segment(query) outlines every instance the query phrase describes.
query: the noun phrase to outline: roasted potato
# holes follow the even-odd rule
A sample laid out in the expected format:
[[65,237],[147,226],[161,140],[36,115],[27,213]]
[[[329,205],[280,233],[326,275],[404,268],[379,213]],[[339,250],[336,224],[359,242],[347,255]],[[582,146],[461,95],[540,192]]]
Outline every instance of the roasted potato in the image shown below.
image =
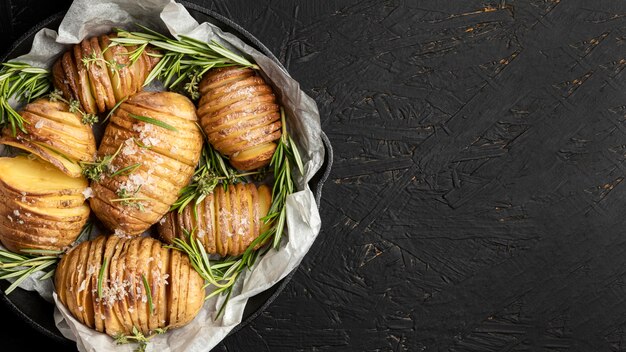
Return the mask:
[[9,250],[17,253],[24,249],[61,250],[70,245],[79,235],[90,214],[90,210],[85,201],[84,193],[88,185],[87,179],[81,178],[73,178],[66,175],[52,165],[35,157],[18,156],[13,158],[5,157],[0,158],[0,241]]
[[262,233],[266,230],[268,226],[260,219],[266,216],[271,205],[271,190],[265,184],[257,188],[253,183],[244,184],[240,183],[236,185],[229,185],[227,192],[221,187],[216,188],[214,192],[206,197],[197,207],[195,216],[193,205],[187,206],[182,213],[172,212],[167,214],[163,223],[159,223],[158,232],[161,239],[167,243],[173,243],[174,238],[188,239],[187,233],[193,233],[194,237],[199,239],[209,254],[229,255],[236,256],[242,254],[251,243]]
[[92,182],[94,197],[90,199],[91,208],[98,217],[110,230],[129,235],[141,234],[165,215],[178,196],[179,191],[188,184],[200,157],[203,141],[202,134],[196,124],[197,119],[193,103],[187,98],[179,94],[170,92],[141,92],[132,96],[116,109],[107,126],[98,153],[100,157],[116,155],[111,164],[112,169],[121,172],[105,175],[98,182]]
[[268,164],[276,148],[275,141],[281,137],[281,125],[279,107],[276,102],[276,98],[271,87],[253,69],[234,67],[211,69],[203,78],[199,86],[201,97],[199,102],[198,113],[201,125],[210,142],[215,149],[229,158],[232,166],[240,170],[253,170],[264,166]]
[[0,143],[25,150],[49,162],[71,177],[81,177],[81,167],[79,162],[90,162],[94,160],[96,151],[96,143],[91,127],[82,123],[81,114],[69,112],[69,106],[63,102],[53,102],[45,98],[41,98],[26,105],[20,113],[25,122],[24,126],[26,133],[18,130],[15,137],[9,127],[4,128],[0,137]]
[[132,334],[133,326],[146,335],[158,328],[176,328],[189,323],[199,312],[203,304],[205,296],[203,279],[191,266],[188,257],[179,251],[164,247],[160,241],[147,237],[123,238],[116,236],[100,236],[92,240],[83,242],[69,251],[60,261],[55,274],[55,289],[61,302],[75,318],[90,328],[103,332],[111,336]]
[[74,45],[55,62],[52,69],[54,88],[61,90],[66,99],[78,100],[85,111],[92,114],[100,113],[113,108],[121,100],[141,90],[145,80],[160,58],[147,54],[155,50],[148,47],[133,64],[130,59],[129,54],[137,48],[133,46],[111,45],[111,38],[115,36],[111,34],[83,39],[79,44]]

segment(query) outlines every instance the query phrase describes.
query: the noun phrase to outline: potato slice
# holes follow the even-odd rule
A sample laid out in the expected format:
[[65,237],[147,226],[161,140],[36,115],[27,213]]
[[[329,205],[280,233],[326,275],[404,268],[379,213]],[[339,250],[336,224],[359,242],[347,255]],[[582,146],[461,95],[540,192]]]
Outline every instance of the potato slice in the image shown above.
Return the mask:
[[90,318],[86,315],[85,302],[86,301],[85,297],[87,293],[87,284],[88,280],[86,275],[87,267],[86,269],[87,264],[89,249],[90,251],[91,242],[87,242],[85,246],[82,246],[80,251],[78,260],[76,268],[76,280],[74,283],[73,287],[76,291],[75,297],[76,301],[77,315],[82,315],[82,321],[86,323],[86,325]]
[[[91,298],[91,310],[87,310],[93,314],[93,328],[100,332],[104,331],[103,316],[100,303],[99,304],[98,289],[98,278],[101,266],[103,263],[103,257],[104,247],[106,240],[106,236],[98,236],[92,243],[87,270],[87,274],[90,278],[91,283],[90,286],[89,294]],[[65,271],[65,268],[58,268],[61,272]]]
[[139,253],[137,257],[137,268],[135,276],[137,283],[136,289],[139,294],[137,303],[135,307],[137,311],[138,320],[135,323],[138,328],[142,331],[148,331],[150,330],[148,326],[150,310],[148,300],[147,290],[144,284],[144,279],[149,283],[150,278],[149,271],[149,263],[152,253],[151,249],[153,242],[150,238],[145,237],[140,241]]
[[[102,279],[101,283],[102,287],[102,295],[100,298],[100,302],[104,317],[105,333],[112,336],[125,331],[123,323],[115,312],[116,293],[113,287],[113,280],[116,278],[112,275],[117,271],[117,259],[119,255],[118,253],[123,243],[115,236],[109,236],[107,241],[105,244],[105,249],[103,261],[103,265],[105,264],[104,260],[106,259],[106,266],[104,267]],[[117,253],[118,256],[114,258]]]
[[169,297],[168,304],[168,326],[177,327],[178,319],[179,294],[181,282],[180,265],[181,267],[181,256],[182,258],[181,252],[175,251],[170,253],[170,285],[168,288]]

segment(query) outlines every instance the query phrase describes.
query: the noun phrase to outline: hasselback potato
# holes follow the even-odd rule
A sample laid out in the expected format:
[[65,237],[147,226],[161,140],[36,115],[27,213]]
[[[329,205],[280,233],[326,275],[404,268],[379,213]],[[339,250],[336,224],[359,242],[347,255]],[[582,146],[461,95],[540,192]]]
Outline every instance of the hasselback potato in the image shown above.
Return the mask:
[[279,107],[272,89],[257,72],[249,68],[231,67],[210,70],[203,78],[199,87],[201,98],[199,102],[198,115],[203,129],[213,147],[229,158],[232,166],[241,170],[253,170],[264,166],[268,164],[276,148],[275,141],[281,137],[281,127]]
[[101,179],[92,183],[94,197],[89,200],[93,211],[111,231],[115,231],[130,235],[141,234],[165,215],[175,201],[181,188],[188,184],[200,157],[203,142],[202,135],[196,124],[197,119],[193,103],[187,98],[179,94],[170,92],[141,92],[132,96],[115,110],[106,128],[97,154],[101,157],[115,155],[109,167],[120,172],[104,175]]
[[18,253],[24,249],[61,250],[70,245],[79,235],[90,214],[90,210],[85,201],[84,192],[89,183],[83,178],[72,178],[66,175],[52,165],[35,157],[18,156],[13,158],[5,157],[0,158],[0,241],[8,250]]
[[175,237],[186,241],[188,237],[184,230],[194,234],[195,238],[199,239],[209,254],[229,255],[236,256],[242,254],[254,239],[266,230],[267,226],[260,218],[266,216],[271,205],[271,191],[268,186],[262,185],[258,188],[252,183],[245,184],[240,183],[236,185],[229,185],[227,192],[221,187],[216,188],[214,192],[206,197],[197,207],[195,216],[193,206],[187,206],[182,213],[174,212],[168,213],[163,223],[159,223],[158,232],[161,238],[168,243],[172,243]]
[[141,53],[136,61],[132,62],[130,58],[130,53],[137,48],[133,46],[111,45],[111,34],[87,38],[74,45],[55,62],[52,69],[54,88],[61,90],[66,99],[78,100],[85,111],[92,114],[103,112],[114,107],[116,103],[142,89],[144,81],[159,59],[148,54],[153,50],[149,47]]
[[197,315],[204,301],[204,281],[189,263],[188,257],[179,251],[164,247],[161,242],[148,237],[122,238],[115,236],[100,236],[92,240],[83,242],[69,251],[60,261],[55,274],[55,289],[61,302],[77,320],[89,327],[112,336],[132,334],[133,326],[145,335],[158,328],[173,328],[185,325]]
[[30,152],[49,162],[71,177],[81,177],[81,168],[78,162],[91,162],[95,158],[96,144],[93,132],[90,126],[83,124],[81,114],[69,112],[69,107],[66,103],[59,101],[54,102],[43,97],[28,104],[19,112],[25,122],[24,126],[26,133],[18,130],[15,137],[9,127],[5,127],[0,138],[0,143],[19,148]]

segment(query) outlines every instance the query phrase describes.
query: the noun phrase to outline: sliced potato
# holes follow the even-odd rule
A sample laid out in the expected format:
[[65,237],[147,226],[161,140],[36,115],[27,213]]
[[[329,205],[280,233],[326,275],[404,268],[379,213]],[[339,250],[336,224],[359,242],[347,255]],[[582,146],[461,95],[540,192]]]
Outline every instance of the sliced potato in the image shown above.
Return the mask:
[[[202,278],[191,266],[187,257],[179,251],[164,247],[160,242],[149,237],[137,238],[121,238],[117,236],[110,236],[106,239],[101,237],[81,243],[62,258],[55,274],[55,289],[61,301],[76,319],[100,332],[104,332],[111,336],[118,334],[131,334],[134,326],[146,335],[158,328],[173,328],[182,326],[190,322],[198,313],[204,301],[205,295]],[[98,297],[97,293],[90,299],[77,290],[83,280],[88,280],[96,292],[99,282],[98,277],[103,260],[108,257],[109,264],[100,283],[102,287],[102,297]],[[150,307],[143,281],[145,276],[151,291],[154,311],[150,311]],[[90,302],[94,305],[88,309],[78,310],[79,304],[86,304]],[[87,312],[92,312],[95,316],[87,317]],[[133,295],[134,299],[126,299]]]
[[117,109],[111,118],[99,149],[99,156],[112,155],[120,151],[110,164],[116,170],[137,165],[130,173],[104,177],[98,182],[92,184],[94,197],[90,199],[92,210],[109,229],[129,235],[139,235],[163,217],[177,198],[180,190],[189,183],[200,157],[203,142],[201,133],[196,124],[197,118],[194,105],[190,100],[179,94],[168,92],[141,92],[132,96]]
[[101,113],[112,108],[120,101],[141,90],[148,75],[160,58],[147,55],[155,50],[151,48],[146,48],[135,62],[131,63],[128,55],[136,48],[117,45],[111,46],[111,39],[115,34],[106,34],[101,36],[86,38],[66,52],[53,66],[52,72],[54,86],[63,92],[64,97],[68,100],[78,100],[85,112],[93,114]]
[[268,165],[276,147],[274,141],[280,138],[281,132],[280,112],[272,88],[252,69],[236,67],[211,69],[203,78],[199,86],[201,94],[198,111],[202,128],[215,149],[230,158],[231,166],[241,170],[252,170]]
[[187,206],[181,213],[175,212],[168,213],[163,222],[158,225],[157,230],[160,237],[165,243],[173,243],[174,238],[187,239],[185,232],[194,233],[195,238],[199,239],[209,254],[229,255],[236,256],[242,254],[253,241],[261,234],[269,228],[261,219],[266,216],[271,205],[271,190],[267,185],[256,186],[252,183],[241,184],[230,185],[226,192],[222,187],[218,187],[197,206],[197,219],[194,213],[193,205]]
[[40,98],[26,105],[20,114],[27,123],[23,124],[27,133],[19,130],[14,136],[10,128],[5,127],[0,138],[0,143],[28,151],[49,162],[69,176],[77,178],[81,177],[82,170],[79,162],[91,162],[95,159],[96,145],[95,139],[92,129],[87,125],[82,124],[80,114],[69,112],[69,106],[63,102],[53,102],[45,98]]

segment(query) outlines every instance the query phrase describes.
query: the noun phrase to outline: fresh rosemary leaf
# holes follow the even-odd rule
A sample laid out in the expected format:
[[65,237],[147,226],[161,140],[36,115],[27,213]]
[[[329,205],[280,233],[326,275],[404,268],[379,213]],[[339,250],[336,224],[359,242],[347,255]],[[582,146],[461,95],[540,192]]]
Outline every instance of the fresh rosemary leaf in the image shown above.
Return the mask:
[[123,168],[110,175],[111,179],[112,177],[121,176],[125,176],[131,174],[140,167],[142,166],[142,163],[137,163]]
[[106,116],[103,122],[105,122],[109,120],[110,118],[119,107],[122,104],[129,98],[125,97],[114,105],[114,106],[109,112]]
[[178,130],[174,127],[162,121],[148,117],[139,115],[131,114],[129,114],[129,116],[135,119],[148,123],[161,127],[168,130],[177,132]]
[[149,306],[151,314],[152,313],[154,313],[154,308],[152,299],[152,295],[151,291],[150,286],[145,276],[142,273],[142,279],[143,283],[146,293]]
[[104,273],[107,268],[108,264],[108,258],[105,257],[99,272],[97,284],[97,290],[98,298],[102,300],[102,291],[103,279]]

